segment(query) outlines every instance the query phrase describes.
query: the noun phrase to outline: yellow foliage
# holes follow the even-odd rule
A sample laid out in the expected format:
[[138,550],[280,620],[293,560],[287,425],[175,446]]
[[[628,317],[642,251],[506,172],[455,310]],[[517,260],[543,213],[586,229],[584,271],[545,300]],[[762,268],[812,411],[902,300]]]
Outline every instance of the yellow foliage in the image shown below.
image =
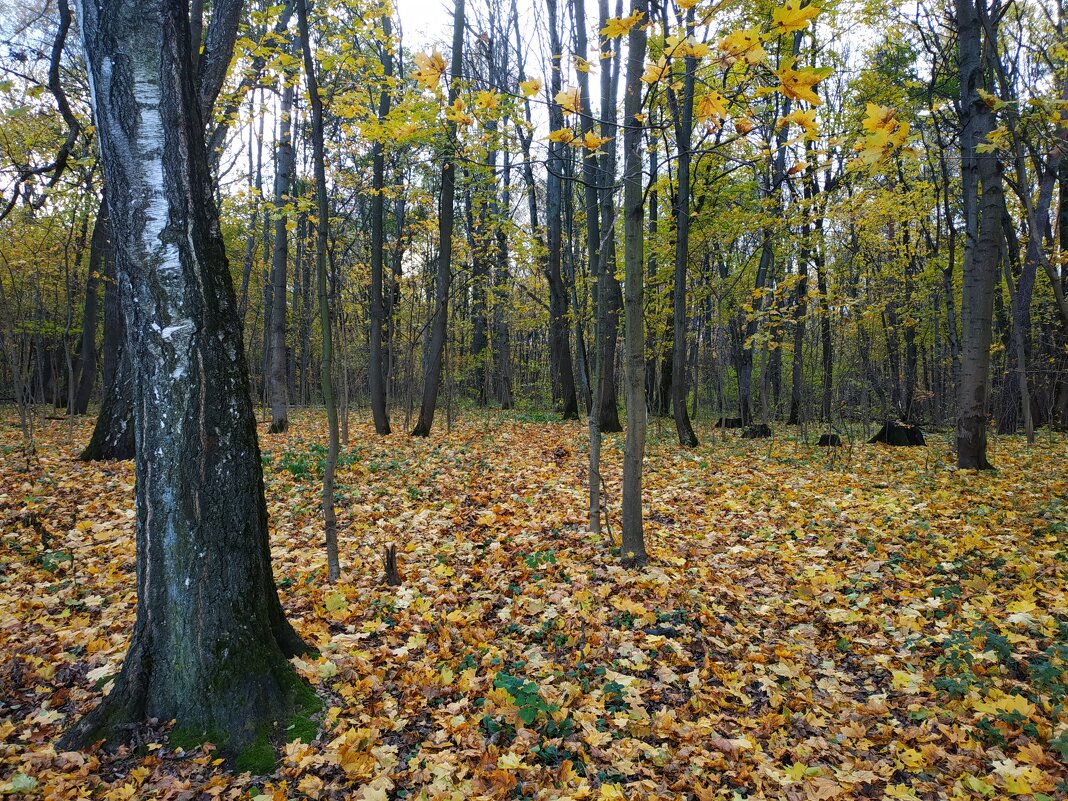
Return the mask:
[[446,69],[442,55],[435,49],[430,54],[422,53],[417,53],[414,58],[416,69],[412,74],[416,81],[429,91],[435,89]]
[[774,10],[772,14],[773,20],[772,33],[784,34],[803,30],[808,27],[810,22],[819,13],[820,8],[813,5],[802,6],[801,0],[787,0],[783,7]]
[[606,38],[615,38],[627,34],[641,19],[644,13],[636,11],[625,17],[608,19],[605,25],[600,31],[601,35]]
[[769,58],[761,43],[760,33],[758,29],[752,29],[735,31],[722,39],[719,43],[718,48],[721,53],[723,61],[729,65],[740,60],[749,65],[754,65],[762,63]]
[[562,108],[565,113],[572,114],[576,114],[580,112],[581,108],[580,90],[576,87],[566,87],[558,92],[555,97],[555,102]]

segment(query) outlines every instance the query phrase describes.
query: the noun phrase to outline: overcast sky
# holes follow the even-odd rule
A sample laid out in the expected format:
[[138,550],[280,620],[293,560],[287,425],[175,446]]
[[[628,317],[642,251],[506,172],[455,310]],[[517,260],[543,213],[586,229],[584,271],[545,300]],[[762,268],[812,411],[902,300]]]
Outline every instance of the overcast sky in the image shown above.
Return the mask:
[[451,42],[452,24],[453,0],[396,0],[396,6],[402,22],[405,43],[407,47],[415,48],[427,44],[438,42]]

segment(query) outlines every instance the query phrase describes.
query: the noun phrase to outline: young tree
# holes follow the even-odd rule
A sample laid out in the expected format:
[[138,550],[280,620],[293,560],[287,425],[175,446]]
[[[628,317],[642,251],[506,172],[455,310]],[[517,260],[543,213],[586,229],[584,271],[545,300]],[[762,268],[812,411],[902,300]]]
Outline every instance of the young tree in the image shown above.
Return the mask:
[[647,9],[647,0],[632,0],[631,15],[640,19],[629,31],[624,108],[624,246],[625,376],[627,415],[622,496],[622,530],[621,549],[625,559],[640,565],[647,559],[643,532],[642,475],[647,423],[646,397],[644,375],[645,371],[643,301],[645,259],[644,252],[644,205],[642,171],[643,138],[641,77],[643,73],[647,39],[645,20]]
[[[235,297],[218,220],[204,139],[203,112],[194,81],[190,19],[183,0],[81,0],[79,13],[105,178],[127,334],[125,344],[133,370],[134,423],[136,427],[137,613],[129,650],[112,692],[62,739],[63,749],[120,737],[131,725],[148,718],[171,719],[190,734],[209,736],[228,753],[236,753],[295,710],[301,686],[286,658],[306,648],[284,617],[272,576],[261,464]],[[213,27],[236,22],[226,2],[216,4],[206,42],[229,38]]]
[[[370,333],[368,374],[372,415],[376,433],[383,435],[389,434],[391,430],[387,404],[386,364],[383,349],[386,310],[383,291],[384,235],[384,183],[385,163],[384,144],[378,136],[372,146],[372,180],[370,266]],[[379,123],[385,122],[391,106],[391,91],[389,83],[393,76],[393,45],[391,41],[391,19],[388,6],[384,6],[381,18],[383,40],[380,44],[380,54],[385,82],[379,93],[377,115]]]
[[[681,445],[695,448],[699,443],[690,421],[686,405],[688,389],[687,350],[687,274],[689,258],[691,205],[690,200],[691,168],[691,152],[693,129],[693,112],[697,62],[689,48],[683,62],[685,67],[681,98],[676,98],[674,90],[668,88],[675,112],[675,128],[678,151],[678,169],[675,217],[676,229],[673,300],[673,337],[671,394],[677,434]],[[694,12],[692,6],[686,13],[686,37],[693,36]]]
[[327,286],[329,235],[329,205],[326,182],[323,110],[310,39],[307,0],[297,0],[298,26],[310,105],[317,218],[316,231],[317,290],[322,346],[321,382],[328,427],[328,451],[324,468],[322,497],[328,572],[328,581],[332,582],[341,577],[337,541],[334,499],[334,479],[339,450],[339,428],[338,413],[333,384],[333,343],[331,317]]

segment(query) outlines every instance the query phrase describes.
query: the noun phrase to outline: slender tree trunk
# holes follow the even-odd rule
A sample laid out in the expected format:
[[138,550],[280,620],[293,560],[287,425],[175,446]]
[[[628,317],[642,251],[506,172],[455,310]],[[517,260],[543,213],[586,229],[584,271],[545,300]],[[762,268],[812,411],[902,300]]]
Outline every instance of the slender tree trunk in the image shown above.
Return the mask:
[[317,267],[317,291],[322,344],[321,383],[328,424],[328,451],[324,469],[322,497],[328,574],[327,580],[334,583],[340,576],[334,497],[334,480],[339,448],[339,421],[333,383],[333,349],[331,315],[328,294],[329,207],[326,182],[323,111],[310,40],[307,0],[297,0],[298,25],[310,106],[317,217],[316,263]]
[[209,736],[226,754],[235,755],[259,737],[264,738],[299,705],[300,683],[286,659],[305,648],[285,619],[272,579],[261,465],[235,296],[215,207],[201,119],[192,82],[187,7],[176,0],[82,2],[78,3],[103,164],[127,329],[126,346],[133,372],[136,435],[137,611],[130,647],[112,692],[60,741],[64,750],[105,738],[114,741],[127,736],[130,725],[149,718],[177,721],[176,728],[199,738]]
[[[599,210],[599,185],[603,178],[598,168],[597,157],[592,154],[584,154],[582,168],[587,251],[590,274],[593,280],[594,326],[593,364],[590,409],[588,417],[589,448],[587,477],[588,483],[588,529],[595,534],[600,533],[601,515],[600,470],[601,438],[601,420],[604,350],[602,339],[605,310],[605,282],[601,262],[601,236]],[[594,130],[588,75],[585,71],[578,71],[581,109],[580,127],[583,137]],[[574,12],[577,54],[584,59],[589,56],[584,0],[574,0]]]
[[[549,289],[549,307],[550,359],[554,393],[564,419],[576,419],[578,415],[578,404],[567,322],[568,302],[562,267],[562,203],[564,162],[561,151],[564,144],[549,141],[546,184],[546,240],[547,254],[546,273]],[[557,0],[546,0],[550,45],[551,71],[549,95],[549,125],[553,131],[564,127],[563,110],[555,98],[561,90],[561,61],[562,56],[557,15]]]
[[[370,334],[368,376],[372,416],[376,432],[380,435],[388,435],[391,430],[387,404],[386,367],[383,353],[385,305],[383,291],[384,233],[384,179],[385,163],[383,143],[377,140],[372,145],[371,247],[370,260],[371,281],[370,292]],[[388,84],[393,75],[392,44],[388,41],[391,35],[391,21],[389,13],[382,13],[383,34],[386,41],[381,45],[383,73],[386,84],[379,94],[378,109],[378,120],[384,122],[389,113],[391,96]]]
[[[675,261],[674,266],[672,378],[671,392],[675,425],[680,444],[687,447],[696,447],[699,443],[689,419],[686,403],[688,391],[687,358],[687,272],[689,256],[690,198],[690,171],[694,92],[696,76],[696,58],[687,55],[684,60],[685,72],[681,107],[676,115],[676,136],[679,153],[675,217],[676,223]],[[695,10],[691,7],[686,13],[687,35],[692,35]]]
[[[250,137],[248,155],[248,183],[254,199],[252,216],[253,224],[249,225],[246,240],[242,271],[242,279],[238,303],[238,312],[244,326],[248,308],[248,290],[255,256],[257,240],[257,222],[260,218],[262,193],[262,149],[265,114],[260,113],[256,122],[257,130],[253,135],[253,123],[250,119],[249,130]],[[255,113],[255,91],[250,96],[250,113]]]
[[509,258],[507,228],[500,216],[503,211],[510,214],[511,204],[511,195],[510,191],[511,171],[510,154],[506,145],[503,154],[503,168],[501,184],[501,199],[500,206],[494,209],[496,248],[496,261],[494,284],[493,320],[496,356],[496,377],[497,399],[502,409],[508,410],[513,408],[511,341],[506,311],[508,292]]
[[824,422],[830,426],[832,421],[833,378],[834,358],[832,320],[823,250],[823,219],[817,216],[815,226],[817,236],[814,251],[814,261],[820,305],[820,336],[822,363],[821,415]]
[[287,76],[283,80],[280,111],[280,132],[275,161],[274,201],[276,213],[271,266],[271,309],[269,329],[270,339],[270,368],[268,377],[271,411],[270,433],[280,433],[288,430],[288,380],[286,334],[288,292],[286,279],[289,256],[288,229],[289,212],[285,210],[290,201],[291,180],[295,167],[295,159],[292,141],[292,117],[294,102],[294,82]]
[[[434,308],[419,417],[411,436],[429,436],[435,413],[443,365],[447,331],[449,297],[452,275],[452,242],[455,212],[455,149],[457,145],[455,123],[450,121],[447,126],[445,155],[442,164],[438,235],[439,249],[435,285]],[[464,23],[464,0],[455,0],[453,26],[453,49],[450,67],[448,101],[452,105],[458,96],[462,66]]]
[[96,376],[98,359],[97,334],[99,311],[99,288],[105,274],[105,260],[110,259],[109,250],[110,233],[106,208],[106,199],[102,199],[95,219],[90,241],[89,261],[84,303],[77,390],[74,396],[71,412],[75,414],[84,414],[87,410]]
[[[600,228],[602,233],[599,265],[605,280],[605,315],[602,323],[599,347],[601,351],[600,430],[606,434],[624,431],[619,416],[617,399],[616,356],[620,313],[623,306],[622,290],[616,275],[617,257],[615,227],[617,212],[616,200],[617,126],[617,104],[618,82],[621,66],[621,44],[619,38],[605,41],[605,52],[611,51],[612,59],[603,59],[601,69],[600,136],[608,139],[602,147],[600,179]],[[608,0],[599,0],[599,24],[602,29],[609,19]],[[617,0],[615,16],[622,17],[622,0]]]
[[[624,149],[625,331],[627,425],[625,443],[622,500],[622,555],[630,562],[642,565],[647,559],[643,532],[642,477],[647,421],[644,373],[643,290],[645,262],[644,247],[642,160],[642,127],[636,120],[642,108],[641,76],[643,72],[647,38],[646,26],[638,23],[629,32],[624,109]],[[632,0],[631,10],[644,16],[648,12],[647,0]]]
[[804,396],[804,343],[807,312],[808,270],[811,259],[811,248],[808,224],[802,226],[800,234],[802,239],[798,261],[798,280],[795,290],[795,303],[793,325],[793,348],[791,370],[791,392],[789,413],[787,421],[788,425],[799,425],[802,421],[802,411]]

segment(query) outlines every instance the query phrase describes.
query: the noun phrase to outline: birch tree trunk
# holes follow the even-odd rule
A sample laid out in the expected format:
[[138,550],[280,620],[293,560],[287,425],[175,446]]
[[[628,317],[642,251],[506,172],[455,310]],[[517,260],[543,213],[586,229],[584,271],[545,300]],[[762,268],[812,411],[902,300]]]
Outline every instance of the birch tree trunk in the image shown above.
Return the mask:
[[301,704],[302,686],[286,659],[305,648],[283,615],[272,576],[261,466],[235,296],[213,197],[201,114],[192,77],[189,18],[182,0],[81,0],[79,14],[104,170],[126,329],[126,348],[132,365],[136,459],[137,614],[129,650],[112,692],[61,740],[62,749],[86,745],[101,737],[118,741],[132,725],[148,718],[175,719],[177,728],[199,739],[210,737],[225,753],[236,754],[255,740],[266,737]]

